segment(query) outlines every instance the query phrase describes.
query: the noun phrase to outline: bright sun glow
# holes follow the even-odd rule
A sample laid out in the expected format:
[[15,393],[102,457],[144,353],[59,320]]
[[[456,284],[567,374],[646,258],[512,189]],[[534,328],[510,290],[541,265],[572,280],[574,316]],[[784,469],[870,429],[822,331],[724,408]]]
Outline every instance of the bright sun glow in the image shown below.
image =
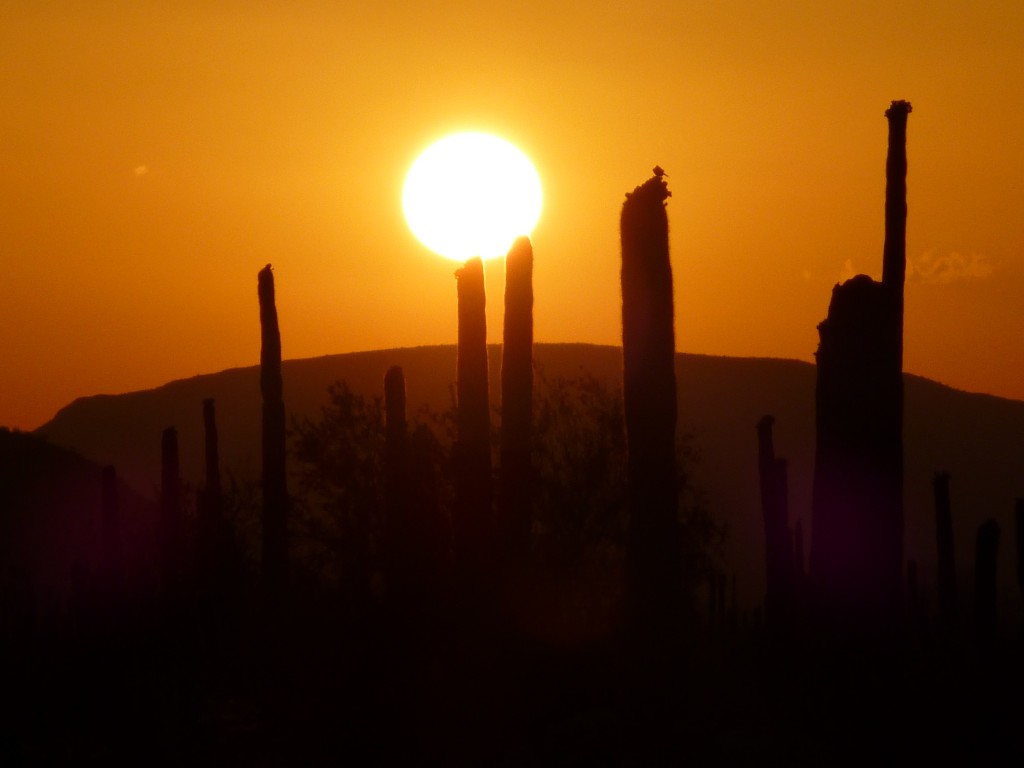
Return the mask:
[[408,171],[403,190],[403,211],[412,232],[428,248],[451,259],[462,261],[474,256],[488,258],[505,255],[516,237],[530,234],[538,221],[542,203],[540,179],[530,160],[512,144],[489,134],[468,132],[448,136],[436,142],[423,152]]

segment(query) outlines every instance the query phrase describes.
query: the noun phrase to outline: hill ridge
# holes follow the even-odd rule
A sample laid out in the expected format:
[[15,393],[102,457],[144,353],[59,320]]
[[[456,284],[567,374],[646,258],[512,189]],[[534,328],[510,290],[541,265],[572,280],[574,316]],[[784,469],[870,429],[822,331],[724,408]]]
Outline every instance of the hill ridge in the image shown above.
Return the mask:
[[[726,552],[731,566],[740,572],[740,588],[749,601],[757,597],[763,552],[757,484],[755,425],[763,414],[774,414],[776,452],[788,460],[792,519],[801,518],[809,537],[811,481],[814,450],[815,364],[787,358],[749,358],[680,352],[676,357],[680,404],[680,431],[691,436],[701,458],[693,473],[714,512],[728,523],[732,531]],[[1013,499],[1024,494],[1024,402],[981,393],[965,392],[914,374],[906,374],[905,433],[906,459],[907,557],[917,560],[923,585],[929,583],[933,544],[931,481],[936,470],[950,471],[960,569],[970,571],[976,525],[991,516],[1008,532],[1012,530]],[[259,476],[259,389],[257,364],[176,380],[149,390],[77,399],[35,432],[101,464],[115,464],[121,477],[143,492],[154,493],[159,476],[159,442],[163,427],[178,427],[183,477],[196,484],[202,476],[202,398],[216,398],[223,471],[238,482],[255,482]],[[380,396],[387,367],[398,364],[405,370],[410,415],[424,404],[439,412],[451,405],[456,359],[455,345],[426,345],[289,359],[283,363],[284,393],[290,419],[316,418],[327,401],[327,386],[340,379],[365,396]],[[621,347],[580,343],[542,343],[535,346],[537,368],[548,378],[572,377],[586,371],[609,384],[618,385],[621,374]],[[489,345],[492,409],[499,404],[500,343]],[[1012,557],[1002,556],[999,570],[1012,583]]]

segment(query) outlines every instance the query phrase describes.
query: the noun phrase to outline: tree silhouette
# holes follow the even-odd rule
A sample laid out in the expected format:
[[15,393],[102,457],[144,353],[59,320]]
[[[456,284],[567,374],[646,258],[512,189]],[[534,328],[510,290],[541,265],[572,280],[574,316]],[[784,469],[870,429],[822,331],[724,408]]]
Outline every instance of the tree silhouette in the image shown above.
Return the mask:
[[295,437],[292,449],[298,462],[294,546],[296,551],[295,568],[302,572],[303,581],[316,580],[344,592],[350,612],[364,612],[371,598],[372,583],[383,573],[382,546],[385,529],[386,458],[385,441],[386,432],[380,398],[369,400],[352,392],[346,383],[340,382],[329,388],[329,404],[323,409],[319,422],[305,420],[294,425]]

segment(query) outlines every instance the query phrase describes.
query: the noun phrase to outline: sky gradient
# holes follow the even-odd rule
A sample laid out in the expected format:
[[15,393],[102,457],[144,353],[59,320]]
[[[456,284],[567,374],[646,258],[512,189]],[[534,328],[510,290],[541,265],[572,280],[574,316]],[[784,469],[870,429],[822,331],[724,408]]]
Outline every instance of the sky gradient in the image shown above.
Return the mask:
[[[402,220],[401,191],[406,171],[423,148],[449,132],[482,129],[512,141],[534,161],[544,186],[545,206],[533,238],[535,257],[535,339],[619,344],[620,334],[618,215],[624,195],[660,165],[668,172],[678,351],[812,360],[833,284],[859,271],[881,277],[887,105],[895,98],[913,102],[908,128],[908,210],[905,369],[963,389],[1024,399],[1024,4],[1017,2],[591,2],[569,11],[567,3],[412,2],[350,3],[320,2],[77,2],[0,0],[0,375],[0,425],[31,430],[77,396],[135,390],[260,360],[256,272],[273,262],[285,358],[456,341],[455,265],[420,246]],[[501,339],[501,261],[488,263],[490,341]]]

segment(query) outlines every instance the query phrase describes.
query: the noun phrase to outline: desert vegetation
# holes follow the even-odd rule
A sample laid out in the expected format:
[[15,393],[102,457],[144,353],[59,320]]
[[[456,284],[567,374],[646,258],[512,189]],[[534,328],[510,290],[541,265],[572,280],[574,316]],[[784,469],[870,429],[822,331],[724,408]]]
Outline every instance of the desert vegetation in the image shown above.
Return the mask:
[[[782,762],[832,765],[863,760],[1002,758],[1022,748],[1008,694],[1023,681],[1017,637],[1001,631],[997,575],[1002,531],[994,520],[976,530],[972,614],[968,617],[954,562],[955,477],[940,471],[934,477],[934,589],[905,554],[902,342],[907,102],[892,102],[882,282],[859,276],[835,288],[817,356],[815,464],[809,562],[805,564],[803,520],[791,517],[789,464],[776,454],[772,414],[750,425],[749,451],[734,460],[756,466],[765,570],[766,591],[752,612],[738,607],[736,568],[721,555],[728,531],[692,477],[701,444],[680,429],[667,181],[661,168],[627,194],[621,211],[622,378],[614,387],[593,376],[551,377],[533,360],[533,245],[522,237],[508,253],[499,403],[491,400],[482,261],[470,258],[456,273],[458,344],[449,409],[409,409],[407,372],[395,364],[381,369],[377,391],[368,396],[337,380],[317,416],[288,419],[273,274],[269,264],[256,276],[261,345],[259,481],[242,482],[221,470],[217,403],[209,397],[194,405],[203,430],[203,482],[194,488],[183,480],[177,426],[160,431],[160,481],[152,500],[135,498],[118,480],[115,466],[92,466],[25,435],[1,434],[7,488],[34,452],[75,480],[71,588],[61,596],[41,594],[32,578],[46,569],[10,542],[55,535],[46,529],[45,477],[32,477],[32,501],[4,491],[13,511],[3,517],[2,653],[7,696],[16,706],[3,747],[7,762],[121,762],[303,764],[329,759],[367,764],[516,765]],[[1015,542],[1020,573],[1024,505],[1017,501]]]

